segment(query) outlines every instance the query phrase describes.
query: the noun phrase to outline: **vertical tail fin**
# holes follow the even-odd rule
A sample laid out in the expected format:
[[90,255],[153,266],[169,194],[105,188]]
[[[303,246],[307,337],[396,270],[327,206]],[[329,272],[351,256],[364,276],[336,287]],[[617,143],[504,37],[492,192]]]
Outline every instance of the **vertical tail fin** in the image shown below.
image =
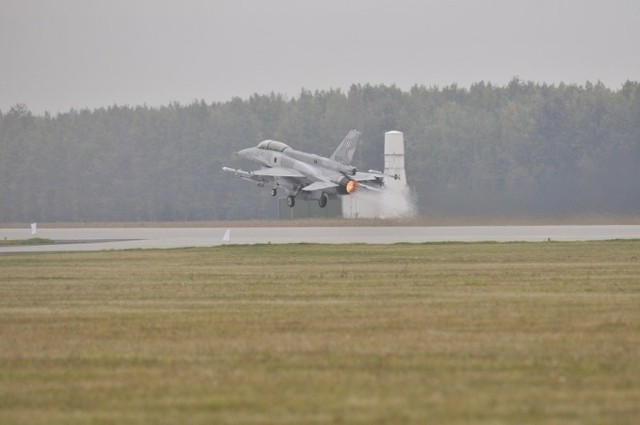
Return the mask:
[[356,130],[351,130],[346,136],[333,154],[330,158],[335,161],[345,165],[350,165],[356,149],[361,133]]

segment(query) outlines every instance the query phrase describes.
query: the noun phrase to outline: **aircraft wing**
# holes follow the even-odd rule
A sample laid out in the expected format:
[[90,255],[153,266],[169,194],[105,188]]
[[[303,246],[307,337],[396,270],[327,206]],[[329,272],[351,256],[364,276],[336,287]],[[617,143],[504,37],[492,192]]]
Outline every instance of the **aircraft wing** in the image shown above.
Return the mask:
[[273,167],[269,168],[265,168],[251,172],[254,175],[260,176],[277,177],[305,178],[306,176],[298,171],[289,168],[281,167]]
[[262,187],[268,182],[280,178],[303,178],[304,175],[295,170],[287,168],[281,167],[265,168],[251,172],[233,168],[223,167],[223,171],[232,173],[245,180],[254,182]]
[[330,182],[315,182],[303,188],[302,190],[308,192],[312,192],[317,190],[321,190],[331,188],[337,187],[340,185]]

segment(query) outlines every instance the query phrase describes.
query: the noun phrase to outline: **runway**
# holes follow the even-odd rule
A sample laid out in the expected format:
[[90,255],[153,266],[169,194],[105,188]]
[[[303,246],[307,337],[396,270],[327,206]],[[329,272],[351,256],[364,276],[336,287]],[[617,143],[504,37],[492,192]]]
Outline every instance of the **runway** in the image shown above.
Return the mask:
[[[156,249],[216,246],[226,244],[248,244],[319,243],[330,244],[363,243],[370,244],[491,241],[502,242],[525,241],[535,242],[550,241],[581,241],[623,239],[640,239],[640,225],[582,225],[562,226],[472,226],[438,227],[278,227],[224,228],[71,228],[39,229],[34,237],[29,229],[0,229],[0,239],[16,240],[36,237],[54,240],[56,244],[31,246],[0,246],[0,253],[93,251],[135,249]],[[230,240],[222,240],[228,229]]]

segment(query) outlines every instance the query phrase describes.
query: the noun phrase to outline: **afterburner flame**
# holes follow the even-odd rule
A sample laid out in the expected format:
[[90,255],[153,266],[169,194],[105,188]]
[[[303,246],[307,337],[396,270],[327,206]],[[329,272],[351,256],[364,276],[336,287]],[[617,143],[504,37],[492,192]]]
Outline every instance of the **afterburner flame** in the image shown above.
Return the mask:
[[352,180],[350,180],[346,185],[346,187],[345,188],[347,193],[350,194],[355,193],[358,189],[358,184],[356,181]]

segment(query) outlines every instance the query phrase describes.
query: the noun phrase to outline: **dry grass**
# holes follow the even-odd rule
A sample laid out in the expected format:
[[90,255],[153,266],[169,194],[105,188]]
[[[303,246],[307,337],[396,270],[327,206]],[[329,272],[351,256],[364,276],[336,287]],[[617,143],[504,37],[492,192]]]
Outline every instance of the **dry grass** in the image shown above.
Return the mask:
[[43,238],[30,238],[28,239],[5,240],[0,240],[0,246],[13,246],[34,245],[44,245],[56,243],[54,241],[49,239]]
[[593,243],[372,245],[305,245],[231,246],[203,249],[0,256],[0,423],[13,423],[564,423],[569,424],[636,423],[640,413],[640,240]]

